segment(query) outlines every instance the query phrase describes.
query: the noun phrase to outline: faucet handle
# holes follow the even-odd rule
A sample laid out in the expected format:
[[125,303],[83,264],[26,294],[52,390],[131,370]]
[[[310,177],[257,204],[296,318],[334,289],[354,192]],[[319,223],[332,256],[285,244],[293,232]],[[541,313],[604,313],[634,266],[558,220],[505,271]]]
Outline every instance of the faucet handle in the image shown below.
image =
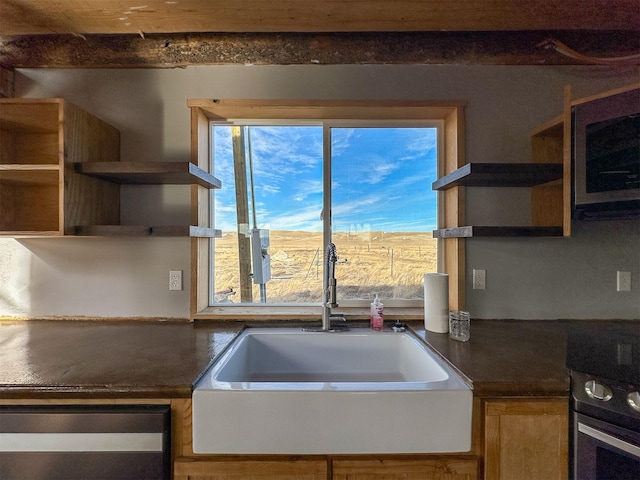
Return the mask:
[[337,283],[335,278],[329,278],[327,292],[327,302],[332,309],[338,306],[337,299],[337,293],[336,291]]

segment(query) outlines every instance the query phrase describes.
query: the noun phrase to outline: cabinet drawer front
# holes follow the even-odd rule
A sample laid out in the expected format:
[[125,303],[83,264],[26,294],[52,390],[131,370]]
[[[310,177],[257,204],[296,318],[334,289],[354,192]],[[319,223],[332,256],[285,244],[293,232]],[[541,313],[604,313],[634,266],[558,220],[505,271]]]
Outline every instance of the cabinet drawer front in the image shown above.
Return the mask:
[[0,478],[7,479],[34,480],[45,479],[50,480],[99,478],[104,480],[117,479],[170,479],[170,415],[169,406],[158,405],[114,406],[0,406]]
[[370,459],[333,459],[333,480],[367,480],[371,479],[400,480],[412,480],[436,478],[445,478],[449,480],[477,480],[479,471],[478,459],[462,456],[435,456],[431,458],[407,459],[374,458]]

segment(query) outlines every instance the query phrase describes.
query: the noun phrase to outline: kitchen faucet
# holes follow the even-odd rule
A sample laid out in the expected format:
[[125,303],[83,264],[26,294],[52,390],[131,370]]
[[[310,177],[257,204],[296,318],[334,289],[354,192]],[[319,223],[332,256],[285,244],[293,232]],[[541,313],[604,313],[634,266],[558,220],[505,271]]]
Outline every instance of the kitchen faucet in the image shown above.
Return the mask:
[[331,309],[338,306],[336,290],[335,268],[338,258],[335,245],[332,242],[327,247],[324,260],[323,277],[322,321],[321,327],[305,327],[302,331],[313,332],[327,332],[348,331],[349,327],[346,324],[339,327],[331,326],[331,319],[338,319],[346,322],[344,315],[331,313]]
[[323,287],[324,288],[322,309],[322,330],[331,330],[331,309],[338,306],[336,299],[336,291],[335,266],[338,259],[335,243],[329,243],[326,250],[325,257]]

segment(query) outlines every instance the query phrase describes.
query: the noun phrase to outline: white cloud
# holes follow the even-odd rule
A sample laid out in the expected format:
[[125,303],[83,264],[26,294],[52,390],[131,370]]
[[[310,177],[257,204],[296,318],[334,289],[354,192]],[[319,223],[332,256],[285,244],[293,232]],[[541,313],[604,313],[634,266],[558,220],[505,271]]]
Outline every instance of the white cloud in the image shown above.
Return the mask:
[[341,204],[334,204],[332,207],[333,214],[337,217],[340,216],[346,216],[350,214],[355,212],[357,213],[361,212],[364,207],[369,207],[380,203],[381,199],[380,195],[375,194],[367,197],[362,197],[357,200],[350,200]]
[[331,154],[333,158],[338,157],[342,155],[346,150],[350,148],[351,144],[351,140],[355,133],[356,128],[332,128],[331,149]]
[[271,218],[271,227],[275,230],[290,230],[313,231],[320,231],[322,228],[322,222],[320,218],[321,210],[316,206],[299,209],[295,209],[275,217]]
[[269,194],[278,194],[282,191],[279,185],[271,184],[262,184],[260,185],[256,185],[256,187],[255,188],[257,192]]
[[296,202],[304,201],[310,196],[324,193],[323,192],[323,185],[321,179],[305,179],[299,182],[296,182],[295,186],[291,186],[295,189],[295,192],[293,198]]
[[398,170],[400,164],[393,162],[395,163],[379,163],[372,165],[371,172],[372,174],[369,178],[369,183],[373,184],[377,184],[382,182],[386,180],[386,178],[394,172]]

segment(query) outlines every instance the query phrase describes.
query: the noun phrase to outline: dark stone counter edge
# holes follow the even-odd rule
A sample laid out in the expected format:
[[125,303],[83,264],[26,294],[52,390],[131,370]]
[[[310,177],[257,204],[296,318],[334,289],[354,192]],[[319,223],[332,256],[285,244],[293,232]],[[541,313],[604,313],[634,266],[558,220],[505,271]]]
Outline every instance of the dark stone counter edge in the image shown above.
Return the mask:
[[118,385],[117,387],[88,385],[84,386],[70,386],[60,385],[50,386],[0,385],[0,400],[26,400],[69,399],[103,399],[107,400],[124,399],[159,399],[190,398],[192,393],[192,384],[187,385],[163,386],[149,386],[142,388],[136,386]]

